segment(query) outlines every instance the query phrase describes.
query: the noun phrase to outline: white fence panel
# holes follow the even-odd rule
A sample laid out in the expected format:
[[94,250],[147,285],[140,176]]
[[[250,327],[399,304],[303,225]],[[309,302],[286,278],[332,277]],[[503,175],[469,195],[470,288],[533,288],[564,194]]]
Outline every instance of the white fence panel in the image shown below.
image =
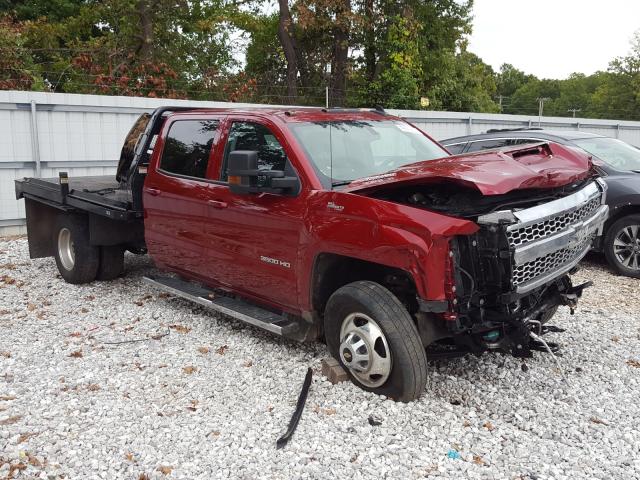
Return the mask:
[[[62,171],[68,171],[70,176],[107,175],[114,174],[123,140],[134,121],[142,113],[164,105],[185,105],[207,107],[270,107],[266,105],[258,105],[216,102],[196,102],[179,100],[12,91],[0,91],[0,192],[0,234],[24,231],[24,203],[14,200],[14,179],[32,176],[55,177]],[[489,129],[538,126],[538,118],[531,116],[450,112],[391,110],[390,113],[406,118],[438,140],[483,132]],[[640,122],[543,117],[541,127],[559,130],[581,130],[618,138],[640,147]]]

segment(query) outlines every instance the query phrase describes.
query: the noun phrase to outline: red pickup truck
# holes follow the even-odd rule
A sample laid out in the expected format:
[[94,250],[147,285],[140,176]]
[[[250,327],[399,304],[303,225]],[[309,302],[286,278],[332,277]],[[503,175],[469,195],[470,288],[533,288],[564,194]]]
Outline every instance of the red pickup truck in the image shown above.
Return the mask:
[[259,110],[162,108],[139,118],[126,139],[116,177],[97,177],[44,179],[28,178],[16,182],[17,198],[25,198],[30,256],[54,256],[62,277],[71,284],[112,279],[122,274],[124,251],[149,255],[166,275],[144,279],[155,286],[271,332],[299,340],[325,339],[330,351],[360,387],[406,402],[421,395],[427,379],[427,355],[451,356],[495,350],[524,357],[550,346],[539,337],[554,328],[546,324],[561,304],[574,308],[585,285],[573,286],[570,277],[606,220],[605,187],[592,170],[588,156],[556,144],[540,144],[505,151],[451,157],[440,145],[411,124],[378,110],[263,109]]

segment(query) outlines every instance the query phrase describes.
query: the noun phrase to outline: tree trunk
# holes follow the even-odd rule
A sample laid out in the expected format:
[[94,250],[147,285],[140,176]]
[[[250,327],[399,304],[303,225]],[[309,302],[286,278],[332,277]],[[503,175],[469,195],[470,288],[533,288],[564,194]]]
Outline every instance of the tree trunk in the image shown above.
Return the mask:
[[375,81],[376,71],[376,58],[374,18],[374,0],[365,0],[364,5],[364,15],[366,24],[364,48],[365,70],[365,78],[370,82]]
[[293,22],[288,4],[288,0],[279,0],[279,18],[278,37],[284,52],[287,65],[287,78],[286,76],[288,98],[289,102],[293,103],[297,97],[298,54],[297,42],[294,35],[293,28]]
[[348,62],[348,54],[350,27],[350,21],[347,14],[351,12],[351,4],[350,0],[343,0],[339,5],[336,13],[337,23],[334,35],[334,42],[332,64],[332,75],[330,87],[330,106],[344,107],[346,98],[346,86]]
[[147,0],[140,0],[138,3],[138,12],[140,17],[141,33],[140,37],[141,39],[141,44],[138,51],[140,57],[143,62],[148,62],[152,60],[153,42],[154,41],[152,13]]

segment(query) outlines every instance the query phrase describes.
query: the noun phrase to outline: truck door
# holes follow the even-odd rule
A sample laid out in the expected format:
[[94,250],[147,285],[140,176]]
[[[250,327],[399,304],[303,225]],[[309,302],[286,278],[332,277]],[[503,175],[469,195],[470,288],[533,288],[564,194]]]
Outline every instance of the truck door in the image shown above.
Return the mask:
[[182,272],[190,277],[207,275],[208,271],[207,264],[203,261],[205,237],[204,226],[207,220],[208,205],[207,207],[209,181],[207,174],[210,159],[219,135],[221,118],[197,118],[185,114],[173,117],[168,120],[157,143],[143,190],[143,198],[145,210],[145,239],[150,254],[158,265]]
[[297,175],[288,154],[289,148],[281,132],[272,124],[260,118],[231,118],[227,120],[225,146],[219,148],[220,182],[210,185],[208,190],[209,202],[207,230],[207,254],[217,281],[251,297],[294,310],[298,303],[296,273],[305,206],[304,195],[284,195],[268,193],[241,195],[231,193],[227,181],[227,158],[232,150],[253,150],[258,152],[259,169],[287,170],[289,175]]

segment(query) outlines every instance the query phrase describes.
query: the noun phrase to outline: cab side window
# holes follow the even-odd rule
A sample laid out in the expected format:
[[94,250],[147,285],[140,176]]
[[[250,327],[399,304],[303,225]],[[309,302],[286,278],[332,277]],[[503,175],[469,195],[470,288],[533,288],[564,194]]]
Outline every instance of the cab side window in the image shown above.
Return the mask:
[[178,120],[171,125],[166,138],[159,168],[163,171],[172,174],[196,178],[205,178],[210,153],[219,124],[218,120]]
[[237,150],[243,150],[256,151],[258,158],[258,170],[285,170],[287,162],[287,157],[283,148],[269,128],[263,125],[252,122],[234,122],[231,127],[225,149],[221,177],[221,181],[227,181],[228,175],[228,158],[230,153]]

